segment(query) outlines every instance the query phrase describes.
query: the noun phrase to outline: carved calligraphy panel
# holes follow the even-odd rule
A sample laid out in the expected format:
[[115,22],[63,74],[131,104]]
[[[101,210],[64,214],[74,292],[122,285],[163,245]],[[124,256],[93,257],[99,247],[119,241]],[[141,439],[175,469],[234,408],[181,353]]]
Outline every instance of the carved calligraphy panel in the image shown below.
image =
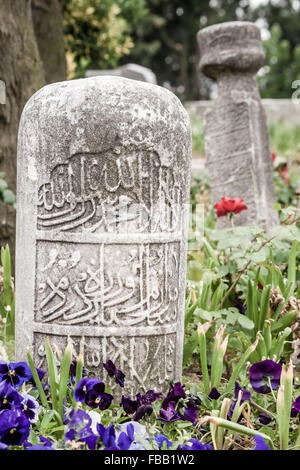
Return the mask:
[[153,326],[176,322],[178,309],[178,288],[179,242],[168,243],[103,244],[80,244],[46,241],[39,241],[37,246],[36,291],[35,322],[71,325],[98,325],[107,327],[118,326]]
[[66,163],[58,165],[51,171],[49,180],[40,186],[38,196],[38,207],[37,226],[38,230],[91,233],[112,232],[116,233],[173,232],[180,229],[182,197],[182,175],[172,166],[163,166],[156,152],[138,153],[136,149],[126,150],[125,156],[118,148],[118,153],[112,151],[98,154],[80,154],[72,156]]
[[[81,349],[84,353],[85,365],[89,371],[93,373],[96,377],[109,382],[109,378],[102,366],[102,363],[110,359],[126,374],[126,393],[136,394],[137,390],[145,392],[155,384],[158,390],[165,388],[168,380],[174,379],[174,365],[176,358],[176,332],[164,335],[138,336],[102,336],[97,337],[81,336],[56,336],[54,341],[60,351],[63,351],[67,344],[67,340],[70,340],[77,355]],[[46,335],[39,333],[35,333],[34,338],[35,349],[34,353],[37,360],[37,367],[44,368],[46,364],[46,358],[45,347]],[[119,386],[114,383],[114,381],[110,381],[110,385],[115,392],[119,393]],[[137,358],[144,358],[138,361]]]

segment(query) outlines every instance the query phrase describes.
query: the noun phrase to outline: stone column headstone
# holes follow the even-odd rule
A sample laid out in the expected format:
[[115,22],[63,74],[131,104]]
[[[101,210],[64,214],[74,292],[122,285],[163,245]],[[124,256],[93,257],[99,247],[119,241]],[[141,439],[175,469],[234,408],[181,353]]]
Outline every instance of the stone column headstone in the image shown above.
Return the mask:
[[16,270],[16,359],[25,360],[27,346],[31,346],[36,366],[45,367],[45,343],[47,335],[62,350],[71,340],[76,354],[83,350],[85,367],[99,378],[108,378],[102,364],[109,359],[126,374],[124,393],[135,393],[151,388],[164,389],[166,379],[180,379],[182,358],[184,314],[186,256],[191,155],[191,131],[188,115],[176,96],[164,88],[119,77],[93,77],[45,86],[30,99],[24,109],[20,124],[18,148],[17,237]]
[[[258,225],[269,229],[278,222],[277,213],[271,208],[276,201],[272,176],[272,165],[268,131],[265,112],[262,105],[255,76],[259,68],[263,65],[265,56],[260,36],[260,29],[253,23],[236,21],[210,26],[199,31],[197,36],[200,53],[200,61],[199,68],[207,76],[216,80],[218,87],[218,96],[210,110],[206,113],[205,126],[205,147],[208,168],[211,184],[211,194],[213,205],[224,197],[243,198],[248,209],[235,216],[235,225]],[[229,226],[230,222],[224,216],[217,221],[220,228]]]

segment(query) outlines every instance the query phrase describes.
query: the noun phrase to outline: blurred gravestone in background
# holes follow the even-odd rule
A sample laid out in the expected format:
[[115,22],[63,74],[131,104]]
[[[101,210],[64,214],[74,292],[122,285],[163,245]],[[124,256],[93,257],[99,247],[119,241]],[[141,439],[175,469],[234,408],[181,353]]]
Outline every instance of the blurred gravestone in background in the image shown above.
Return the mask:
[[157,80],[155,75],[151,69],[141,66],[137,64],[127,64],[117,68],[109,70],[86,70],[86,77],[99,76],[108,76],[106,75],[118,76],[131,79],[148,82],[148,83],[157,84]]
[[[259,94],[256,79],[256,73],[263,64],[265,56],[260,37],[260,32],[255,24],[248,22],[228,22],[203,29],[198,34],[198,40],[200,52],[200,61],[199,68],[208,76],[216,80],[218,84],[218,96],[205,116],[205,148],[211,184],[211,195],[213,204],[217,203],[222,197],[243,198],[248,210],[236,216],[236,225],[255,225],[262,226],[269,231],[278,221],[277,213],[271,208],[276,201],[272,173],[271,155],[266,117]],[[219,228],[230,226],[230,221],[224,217],[218,220]]]

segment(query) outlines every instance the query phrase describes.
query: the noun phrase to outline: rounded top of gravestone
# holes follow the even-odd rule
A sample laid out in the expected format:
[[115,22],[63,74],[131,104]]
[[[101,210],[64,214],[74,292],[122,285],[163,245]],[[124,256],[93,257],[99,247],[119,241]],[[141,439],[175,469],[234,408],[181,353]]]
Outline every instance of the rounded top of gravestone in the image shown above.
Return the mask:
[[214,25],[205,28],[199,31],[197,37],[200,53],[200,58],[199,69],[206,75],[211,78],[215,79],[225,71],[230,70],[238,72],[251,72],[256,73],[259,68],[263,65],[265,58],[265,54],[261,40],[260,31],[258,27],[252,22],[234,21]]
[[53,161],[53,165],[60,163],[64,155],[72,156],[80,153],[93,154],[110,150],[119,158],[120,149],[136,147],[142,152],[146,150],[158,154],[163,165],[170,166],[177,156],[182,162],[186,144],[190,146],[191,136],[190,122],[187,112],[175,94],[165,88],[149,83],[116,76],[96,76],[88,78],[73,80],[46,85],[33,95],[24,107],[20,125],[20,130],[25,125],[33,128],[37,119],[39,130],[39,141],[49,159]]

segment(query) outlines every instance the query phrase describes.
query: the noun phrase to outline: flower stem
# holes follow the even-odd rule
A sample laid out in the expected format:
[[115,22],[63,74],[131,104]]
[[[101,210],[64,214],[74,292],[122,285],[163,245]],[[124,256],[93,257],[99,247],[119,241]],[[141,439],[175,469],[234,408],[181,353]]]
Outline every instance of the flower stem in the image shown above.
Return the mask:
[[257,409],[262,412],[267,414],[274,419],[276,419],[276,417],[273,413],[259,405],[251,399],[250,400],[250,404]]
[[273,398],[276,403],[276,398],[271,384],[271,380],[269,376],[268,378],[268,382]]

